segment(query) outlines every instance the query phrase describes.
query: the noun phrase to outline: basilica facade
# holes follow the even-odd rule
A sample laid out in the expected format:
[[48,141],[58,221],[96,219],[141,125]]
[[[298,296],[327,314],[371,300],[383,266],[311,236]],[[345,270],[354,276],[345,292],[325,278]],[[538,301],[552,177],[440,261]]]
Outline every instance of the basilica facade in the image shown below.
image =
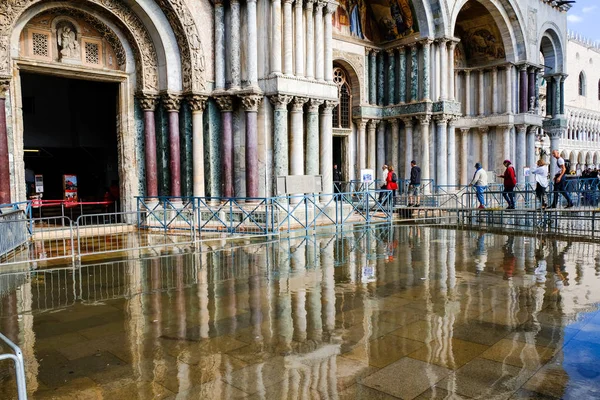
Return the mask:
[[[97,194],[92,187],[117,180],[124,209],[135,209],[135,196],[264,197],[276,195],[276,177],[291,175],[322,175],[324,193],[333,193],[332,165],[339,164],[344,180],[358,179],[361,170],[390,164],[405,178],[412,158],[421,166],[423,178],[451,188],[468,182],[477,161],[490,171],[501,169],[504,158],[513,160],[522,181],[522,168],[535,163],[535,137],[543,127],[555,147],[567,128],[564,104],[567,5],[547,0],[344,0],[337,2],[322,0],[80,0],[72,1],[4,0],[0,4],[0,203],[25,200],[32,175],[48,175],[45,186],[56,185],[54,176],[75,172],[88,199]],[[540,103],[540,80],[546,83],[546,102]]]

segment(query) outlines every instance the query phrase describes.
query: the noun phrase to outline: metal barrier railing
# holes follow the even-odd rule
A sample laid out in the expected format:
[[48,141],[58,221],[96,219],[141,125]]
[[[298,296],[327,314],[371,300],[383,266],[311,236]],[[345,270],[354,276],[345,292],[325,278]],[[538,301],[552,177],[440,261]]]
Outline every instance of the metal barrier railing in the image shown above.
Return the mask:
[[13,353],[0,354],[0,361],[9,359],[13,361],[15,369],[16,377],[18,400],[27,400],[26,380],[23,355],[21,349],[9,339],[0,332],[0,340],[2,341],[11,349]]
[[242,199],[230,198],[195,198],[194,201],[196,212],[197,229],[200,231],[211,232],[220,232],[234,234],[269,234],[270,220],[272,217],[272,205],[268,199],[264,198],[246,198]]
[[24,210],[16,209],[0,214],[0,259],[7,257],[13,252],[28,242],[29,236],[29,222]]

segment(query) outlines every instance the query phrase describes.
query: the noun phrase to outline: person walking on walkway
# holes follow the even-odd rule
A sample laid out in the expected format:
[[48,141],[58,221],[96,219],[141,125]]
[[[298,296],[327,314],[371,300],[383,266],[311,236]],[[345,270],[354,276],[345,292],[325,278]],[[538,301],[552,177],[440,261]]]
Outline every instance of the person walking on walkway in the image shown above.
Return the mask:
[[504,184],[504,189],[502,194],[508,205],[507,209],[515,209],[515,198],[514,189],[516,185],[517,181],[515,171],[512,165],[510,160],[504,160],[503,164],[506,169],[503,175],[498,175],[498,177],[504,179],[503,186]]
[[554,195],[552,205],[548,208],[556,208],[557,206],[559,194],[562,194],[569,204],[564,208],[570,208],[574,206],[573,202],[569,194],[566,190],[566,181],[565,177],[566,171],[565,161],[560,155],[558,150],[552,150],[552,156],[556,159],[556,163],[560,171],[555,175],[554,190]]
[[392,191],[391,196],[392,201],[392,205],[394,205],[394,202],[396,191],[398,188],[397,179],[397,175],[394,171],[394,169],[392,165],[388,165],[388,174],[386,178],[386,186],[387,190],[391,190]]
[[409,196],[408,200],[409,202],[408,207],[420,207],[420,195],[419,195],[421,184],[421,170],[414,159],[411,162],[410,180],[409,183],[408,192]]
[[537,161],[537,167],[531,167],[530,172],[531,174],[535,175],[536,183],[536,197],[541,205],[541,209],[546,209],[547,205],[546,198],[546,191],[549,184],[548,173],[548,167],[542,158]]
[[482,166],[480,162],[475,164],[476,171],[472,180],[469,186],[474,186],[476,191],[478,201],[480,204],[478,208],[483,210],[485,207],[485,202],[483,194],[486,189],[488,185],[488,180],[487,173]]

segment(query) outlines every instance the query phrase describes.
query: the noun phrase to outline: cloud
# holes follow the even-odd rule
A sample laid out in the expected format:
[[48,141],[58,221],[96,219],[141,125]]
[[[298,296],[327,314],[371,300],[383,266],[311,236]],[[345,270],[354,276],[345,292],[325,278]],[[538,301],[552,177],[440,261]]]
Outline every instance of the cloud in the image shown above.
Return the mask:
[[587,13],[591,12],[597,8],[597,6],[587,6],[589,7],[585,7],[582,9],[583,13]]
[[568,23],[569,22],[574,23],[578,23],[583,21],[583,18],[575,14],[571,14],[567,16]]

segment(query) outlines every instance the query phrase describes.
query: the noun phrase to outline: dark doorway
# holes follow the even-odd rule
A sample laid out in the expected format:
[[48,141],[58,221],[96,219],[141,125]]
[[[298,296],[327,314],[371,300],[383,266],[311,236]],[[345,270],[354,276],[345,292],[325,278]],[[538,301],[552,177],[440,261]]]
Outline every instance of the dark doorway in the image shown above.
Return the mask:
[[343,180],[347,180],[347,176],[344,175],[344,166],[343,162],[344,158],[343,153],[343,145],[344,137],[334,136],[333,139],[333,164],[337,164],[338,168],[342,171],[343,177],[342,175]]
[[24,131],[25,169],[28,196],[35,193],[35,186],[31,185],[32,175],[43,174],[44,200],[64,200],[64,175],[75,175],[77,179],[77,197],[79,201],[103,201],[108,190],[119,201],[117,134],[117,110],[118,84],[63,78],[46,75],[23,73],[21,77]]

